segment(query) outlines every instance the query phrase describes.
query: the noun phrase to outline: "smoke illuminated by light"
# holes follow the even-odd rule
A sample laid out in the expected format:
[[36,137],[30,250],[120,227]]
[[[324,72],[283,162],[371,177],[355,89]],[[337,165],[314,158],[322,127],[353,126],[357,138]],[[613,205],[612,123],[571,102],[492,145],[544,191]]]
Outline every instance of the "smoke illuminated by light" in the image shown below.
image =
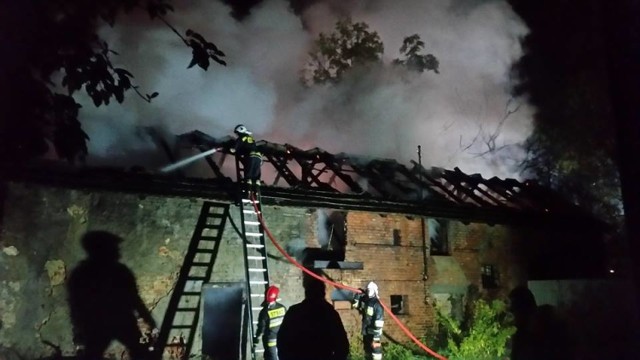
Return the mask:
[[[169,19],[181,31],[192,28],[220,47],[226,54],[227,68],[213,64],[208,71],[187,68],[191,53],[171,31],[162,24],[137,17],[124,18],[114,29],[106,28],[101,32],[119,54],[113,61],[132,72],[143,92],[161,94],[150,105],[130,93],[124,103],[96,109],[86,98],[80,99],[82,121],[91,138],[90,152],[100,158],[133,158],[126,153],[152,149],[153,145],[135,136],[135,126],[158,126],[171,135],[198,129],[215,137],[229,136],[235,124],[246,124],[258,138],[308,149],[316,146],[333,153],[343,152],[373,157],[392,158],[404,163],[417,159],[416,146],[423,146],[422,162],[425,166],[458,167],[466,173],[481,172],[484,176],[517,177],[513,167],[523,157],[518,145],[529,136],[532,110],[523,99],[510,100],[510,67],[522,54],[520,40],[527,32],[527,28],[505,1],[438,0],[430,1],[412,0],[342,1],[319,1],[298,17],[288,9],[288,1],[265,0],[241,23],[229,16],[230,9],[220,2],[199,0],[179,5]],[[384,61],[387,65],[397,56],[403,37],[418,33],[426,44],[426,52],[434,54],[440,62],[440,73],[408,74],[390,66],[381,66],[372,71],[354,71],[337,85],[303,88],[299,76],[313,41],[320,31],[331,31],[336,20],[347,13],[355,21],[364,21],[379,33],[385,45]],[[481,156],[492,146],[501,151]],[[516,109],[508,117],[500,128],[500,120]]]

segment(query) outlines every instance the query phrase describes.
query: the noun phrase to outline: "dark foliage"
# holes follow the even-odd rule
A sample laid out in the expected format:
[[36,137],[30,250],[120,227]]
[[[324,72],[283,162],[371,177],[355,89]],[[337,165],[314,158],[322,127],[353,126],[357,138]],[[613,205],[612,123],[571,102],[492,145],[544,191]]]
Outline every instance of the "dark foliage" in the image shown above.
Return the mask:
[[[366,68],[376,64],[382,64],[382,55],[384,51],[384,45],[378,33],[369,28],[368,24],[364,22],[354,22],[348,17],[336,22],[334,31],[330,33],[320,33],[318,39],[316,39],[305,68],[302,73],[302,81],[307,85],[339,82],[350,69],[357,68]],[[439,73],[439,62],[433,54],[422,54],[425,44],[417,33],[404,38],[403,43],[399,50],[402,58],[393,60],[392,65],[403,67],[412,72],[422,73],[429,70]]]
[[231,14],[236,20],[241,21],[250,15],[252,8],[258,4],[262,2],[262,0],[223,0],[221,1],[232,8]]
[[544,0],[540,1],[510,0],[515,9],[524,19],[531,30],[523,42],[526,53],[513,69],[520,81],[516,89],[518,95],[526,94],[536,108],[534,132],[527,142],[528,158],[524,165],[525,172],[536,177],[544,184],[561,191],[575,202],[613,223],[619,223],[621,215],[621,205],[614,126],[609,98],[604,40],[597,2],[592,0],[578,2],[567,0]]
[[1,47],[2,55],[0,70],[3,80],[1,97],[3,101],[0,128],[0,162],[19,163],[41,155],[48,149],[48,142],[53,144],[59,156],[72,162],[86,155],[88,136],[82,129],[78,116],[79,105],[73,98],[73,94],[84,89],[96,106],[107,105],[112,101],[123,102],[127,91],[133,90],[146,101],[151,101],[159,93],[143,94],[133,82],[134,75],[125,69],[115,67],[110,59],[118,54],[96,34],[98,27],[103,24],[115,25],[119,14],[135,11],[144,11],[153,19],[159,19],[175,32],[192,51],[193,57],[189,67],[196,65],[206,70],[212,60],[224,66],[223,52],[196,32],[189,29],[184,37],[163,17],[174,10],[168,0],[110,0],[98,1],[82,0],[48,1],[26,0],[10,2],[3,7],[0,22],[2,37]]

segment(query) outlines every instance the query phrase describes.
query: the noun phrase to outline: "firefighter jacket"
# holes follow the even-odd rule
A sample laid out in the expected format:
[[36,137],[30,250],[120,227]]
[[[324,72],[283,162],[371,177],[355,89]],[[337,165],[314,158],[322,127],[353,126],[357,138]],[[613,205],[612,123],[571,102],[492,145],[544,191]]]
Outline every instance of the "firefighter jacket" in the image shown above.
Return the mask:
[[378,298],[374,297],[370,298],[364,295],[360,300],[354,303],[354,305],[362,315],[362,335],[372,335],[377,338],[381,336],[384,323],[383,314],[384,314],[384,310]]
[[250,135],[241,134],[236,140],[235,147],[235,151],[237,155],[243,156],[256,157],[261,159],[262,155],[257,146],[255,139]]
[[255,336],[259,337],[264,334],[264,346],[275,346],[279,329],[281,325],[286,312],[286,307],[278,302],[273,302],[263,307],[258,316],[258,327]]

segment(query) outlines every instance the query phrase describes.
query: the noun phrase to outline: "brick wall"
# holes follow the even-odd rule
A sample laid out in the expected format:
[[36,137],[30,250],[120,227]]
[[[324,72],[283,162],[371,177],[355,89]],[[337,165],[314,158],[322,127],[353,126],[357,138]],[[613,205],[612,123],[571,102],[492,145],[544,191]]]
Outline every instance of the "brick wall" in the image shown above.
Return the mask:
[[[364,269],[357,271],[326,271],[330,276],[353,287],[365,287],[369,281],[375,281],[379,286],[381,299],[387,306],[391,306],[390,295],[405,295],[405,313],[397,317],[419,338],[433,322],[434,316],[430,305],[425,303],[425,288],[427,284],[423,279],[424,264],[423,259],[421,221],[416,218],[407,217],[403,215],[389,214],[381,216],[375,213],[360,212],[352,211],[347,214],[347,236],[346,261],[364,262]],[[349,333],[359,337],[360,325],[359,315],[352,310],[338,310]],[[405,343],[408,339],[388,314],[385,318],[385,335]],[[396,230],[396,241],[394,246],[394,230]]]
[[[195,225],[203,201],[94,191],[92,192],[10,184],[4,205],[4,216],[0,244],[0,305],[5,311],[0,316],[4,331],[0,335],[3,344],[35,358],[48,354],[49,349],[38,341],[38,336],[60,346],[65,354],[72,352],[64,289],[60,278],[53,279],[47,272],[52,265],[62,264],[62,276],[85,256],[77,241],[85,231],[99,229],[108,230],[126,239],[122,247],[123,261],[136,275],[141,296],[154,311],[154,316],[160,321]],[[364,287],[371,279],[378,283],[382,300],[390,306],[390,295],[405,295],[405,314],[397,316],[419,338],[435,325],[433,302],[435,291],[442,296],[471,284],[480,285],[480,266],[484,263],[495,264],[500,274],[500,288],[486,293],[490,296],[502,296],[526,275],[514,265],[517,237],[508,227],[451,222],[448,229],[452,252],[450,256],[428,257],[427,280],[424,274],[421,219],[397,214],[385,214],[351,211],[346,214],[346,261],[362,261],[365,269],[354,271],[325,270],[328,277],[353,287]],[[318,247],[320,209],[265,206],[263,210],[267,225],[280,244],[299,260],[305,247]],[[231,222],[227,222],[211,282],[244,282],[242,243]],[[292,265],[267,241],[271,281],[281,288],[282,302],[288,306],[300,302],[304,296],[301,271]],[[358,313],[348,308],[339,311],[349,335],[359,337],[360,321]],[[385,329],[386,336],[401,342],[410,341],[387,315]],[[240,224],[239,208],[231,206],[231,217],[236,224]],[[193,349],[196,354],[201,350],[197,341]],[[327,288],[327,299],[333,289]]]
[[[490,225],[478,223],[464,224],[457,221],[450,221],[449,230],[449,236],[452,247],[452,256],[461,267],[469,283],[478,287],[486,296],[495,298],[507,296],[510,290],[526,281],[526,275],[523,267],[516,265],[519,263],[516,250],[518,240],[508,227],[501,225]],[[498,272],[498,287],[494,289],[484,289],[481,280],[481,270],[483,265],[493,265]]]

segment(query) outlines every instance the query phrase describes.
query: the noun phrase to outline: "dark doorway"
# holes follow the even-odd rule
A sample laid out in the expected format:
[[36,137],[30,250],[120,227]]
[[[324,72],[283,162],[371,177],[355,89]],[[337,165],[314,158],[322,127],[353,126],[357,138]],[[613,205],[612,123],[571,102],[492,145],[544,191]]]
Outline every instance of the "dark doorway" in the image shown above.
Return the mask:
[[207,355],[212,360],[235,359],[244,359],[246,354],[243,350],[243,333],[244,283],[211,283],[204,284],[202,289],[203,301],[202,349],[203,355]]
[[344,260],[345,250],[347,240],[346,237],[346,212],[338,211],[327,211],[326,215],[326,219],[323,225],[325,227],[328,238],[327,245],[325,249],[334,252],[339,260]]

